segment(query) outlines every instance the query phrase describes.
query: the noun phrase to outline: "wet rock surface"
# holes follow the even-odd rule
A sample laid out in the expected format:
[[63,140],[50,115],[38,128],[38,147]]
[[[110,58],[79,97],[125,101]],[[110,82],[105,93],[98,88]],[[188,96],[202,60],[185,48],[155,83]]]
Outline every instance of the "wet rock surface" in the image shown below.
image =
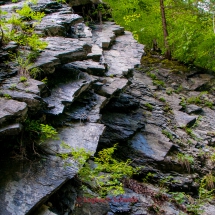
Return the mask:
[[[39,214],[99,214],[125,214],[134,215],[141,214],[152,215],[157,213],[170,215],[189,214],[186,208],[188,201],[188,196],[179,205],[173,197],[175,194],[164,190],[165,186],[172,192],[184,192],[189,195],[195,206],[201,177],[214,172],[214,163],[211,159],[214,153],[215,137],[214,91],[213,86],[214,76],[195,69],[189,70],[176,62],[168,62],[156,55],[142,58],[142,65],[138,68],[141,58],[144,54],[144,46],[137,43],[129,32],[125,32],[123,28],[112,22],[106,22],[102,25],[96,25],[93,31],[82,22],[83,18],[79,15],[75,14],[70,7],[49,0],[45,2],[39,0],[39,5],[33,6],[36,11],[44,11],[46,15],[41,24],[37,27],[37,31],[47,36],[44,40],[48,42],[48,46],[41,54],[35,63],[51,81],[48,85],[30,78],[23,82],[16,75],[18,71],[11,67],[11,71],[6,73],[5,67],[1,67],[0,78],[1,83],[0,114],[0,136],[5,138],[18,135],[24,130],[23,125],[27,117],[36,114],[44,118],[58,129],[59,139],[39,143],[40,149],[44,154],[36,160],[29,161],[15,160],[6,154],[0,157],[0,214],[8,215]],[[78,202],[77,198],[84,195],[80,188],[73,180],[78,171],[77,162],[71,157],[64,159],[56,155],[69,153],[71,148],[77,149],[81,147],[94,153],[99,149],[111,146],[118,142],[118,156],[122,159],[131,159],[134,166],[145,166],[136,180],[123,181],[126,191],[124,195],[116,197],[111,197],[105,202]],[[214,206],[213,201],[202,207],[205,215],[213,214]],[[21,7],[23,1],[15,4],[6,4],[0,7],[8,12],[8,17],[14,6]],[[17,45],[12,43],[5,47],[1,56],[5,55],[6,51],[16,49]],[[73,5],[88,4],[88,1],[70,1]],[[182,155],[194,161],[189,163],[183,162]],[[95,195],[90,199],[99,197],[89,189],[85,194]],[[40,211],[34,211],[45,202]],[[63,142],[70,148],[65,148]]]

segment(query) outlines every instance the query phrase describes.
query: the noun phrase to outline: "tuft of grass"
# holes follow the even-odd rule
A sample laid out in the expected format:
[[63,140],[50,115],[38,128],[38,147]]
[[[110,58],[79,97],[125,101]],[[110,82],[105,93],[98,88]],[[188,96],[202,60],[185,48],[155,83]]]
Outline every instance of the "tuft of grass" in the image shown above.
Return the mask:
[[148,103],[146,103],[144,104],[147,109],[151,111],[153,110],[153,106],[150,104]]
[[158,99],[162,102],[166,102],[166,100],[162,97],[161,97]]

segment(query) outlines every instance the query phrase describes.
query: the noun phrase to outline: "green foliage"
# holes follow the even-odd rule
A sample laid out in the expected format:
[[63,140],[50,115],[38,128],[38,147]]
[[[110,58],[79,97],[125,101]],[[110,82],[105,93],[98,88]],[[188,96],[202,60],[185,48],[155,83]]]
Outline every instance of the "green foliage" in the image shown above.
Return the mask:
[[29,5],[29,3],[37,4],[37,0],[31,0],[29,1],[25,1],[21,9],[15,9],[11,16],[9,18],[5,18],[6,12],[0,10],[0,29],[2,33],[0,39],[0,47],[3,43],[5,44],[10,41],[15,41],[18,45],[22,47],[22,51],[16,54],[11,54],[11,60],[13,60],[18,64],[20,74],[28,76],[29,72],[34,78],[40,71],[36,68],[31,69],[34,61],[39,55],[40,51],[46,48],[47,42],[40,40],[39,36],[35,33],[34,29],[36,25],[40,23],[40,22],[44,16],[44,12],[39,12],[33,11]]
[[[183,62],[196,64],[196,65],[210,69],[215,70],[215,63],[214,59],[215,53],[214,45],[215,37],[214,21],[213,17],[214,11],[214,1],[199,0],[195,1],[182,1],[168,0],[164,2],[168,33],[169,33],[168,40],[174,60],[175,58]],[[165,53],[165,49],[163,32],[160,9],[160,0],[117,0],[119,1],[111,0],[104,0],[104,2],[108,3],[111,7],[114,20],[119,24],[123,26],[128,30],[132,31],[138,41],[146,45],[146,49],[150,50],[153,45],[153,39],[157,44],[164,54]],[[203,9],[198,5],[203,4],[207,5],[207,10]]]
[[209,92],[202,92],[197,96],[192,96],[186,99],[184,98],[183,97],[180,103],[180,105],[184,108],[186,108],[186,105],[189,104],[194,104],[204,106],[208,106],[206,107],[212,108],[214,103],[206,98],[205,97],[204,95],[208,93]]
[[78,174],[79,177],[84,184],[90,184],[91,188],[101,196],[103,197],[109,194],[116,195],[124,193],[123,185],[121,180],[126,177],[129,177],[138,172],[141,168],[134,168],[130,166],[131,160],[127,160],[126,162],[119,161],[113,158],[114,151],[116,150],[117,144],[110,148],[104,149],[99,152],[97,157],[94,157],[94,163],[93,168],[86,160],[92,156],[91,152],[88,152],[84,149],[71,149],[66,143],[62,143],[61,146],[68,149],[70,148],[71,152],[70,153],[73,157],[78,163],[80,170]]
[[179,153],[177,154],[177,158],[179,162],[180,164],[181,162],[181,165],[185,166],[188,172],[190,173],[190,168],[193,163],[194,163],[194,159],[193,156],[186,154]]
[[143,178],[143,182],[148,183],[146,182],[150,182],[150,181],[155,175],[155,173],[148,172],[145,178]]
[[159,86],[165,87],[165,85],[164,81],[160,80],[153,80],[153,84]]
[[36,120],[31,120],[27,119],[25,122],[25,130],[28,134],[30,137],[30,139],[34,139],[39,140],[40,144],[46,140],[47,139],[55,139],[53,140],[59,139],[57,131],[51,126],[46,124],[41,124],[40,121]]
[[7,99],[11,99],[12,97],[8,94],[4,94],[3,97]]
[[157,78],[156,75],[150,72],[145,73],[154,80],[158,79]]
[[20,82],[26,82],[27,80],[28,79],[24,76],[21,76],[20,78]]
[[170,192],[171,196],[172,194],[172,199],[176,201],[178,203],[176,204],[180,204],[179,205],[184,203],[185,201],[186,196],[185,193],[181,192]]
[[153,106],[151,104],[147,103],[144,104],[146,108],[150,111],[154,110],[153,109]]
[[173,140],[174,139],[172,134],[166,130],[162,130],[162,134],[163,134],[169,138],[171,140]]
[[166,100],[162,97],[161,97],[158,99],[162,102],[166,102]]

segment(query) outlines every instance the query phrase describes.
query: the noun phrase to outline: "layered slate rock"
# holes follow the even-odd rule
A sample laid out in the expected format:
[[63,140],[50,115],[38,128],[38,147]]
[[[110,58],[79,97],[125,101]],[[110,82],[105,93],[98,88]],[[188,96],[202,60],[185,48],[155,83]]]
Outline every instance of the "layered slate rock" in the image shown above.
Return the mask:
[[108,66],[108,70],[107,75],[123,76],[128,74],[132,69],[140,64],[140,60],[144,53],[143,48],[145,47],[144,46],[140,44],[133,38],[132,33],[126,31],[124,35],[117,37],[113,46],[110,51],[104,51],[104,60],[107,64]]
[[113,78],[105,77],[107,78],[103,78],[99,80],[103,83],[103,86],[96,92],[99,94],[103,96],[105,96],[109,98],[113,96],[116,93],[120,91],[125,88],[128,83],[128,80],[124,78]]
[[96,61],[99,62],[103,53],[102,47],[101,49],[98,45],[94,44],[92,45],[91,54],[90,52],[87,56],[87,58],[94,60],[92,61]]
[[16,90],[24,92],[26,92],[38,95],[39,96],[46,90],[46,86],[43,82],[30,78],[26,78],[26,81],[20,81],[20,77],[18,76],[14,77],[13,77],[4,81],[1,87],[1,89],[8,90]]
[[57,115],[63,113],[65,106],[71,104],[75,98],[76,97],[77,97],[90,86],[91,82],[95,80],[92,77],[85,73],[80,72],[75,80],[68,81],[67,83],[61,83],[54,87],[51,92],[51,96],[44,98],[45,102],[48,104],[48,108],[47,113]]
[[121,142],[126,141],[134,135],[137,131],[143,129],[145,124],[143,115],[140,113],[132,113],[134,114],[128,113],[124,114],[126,113],[109,112],[105,112],[102,116],[102,123],[106,125],[107,127],[101,139],[101,143],[103,144],[103,143],[107,144]]
[[[93,123],[84,123],[86,124],[78,123],[74,123],[69,127],[64,127],[63,129],[59,129],[58,134],[59,132],[59,140],[54,140],[47,141],[43,144],[43,148],[47,153],[55,155],[58,153],[64,154],[72,152],[71,151],[71,149],[84,149],[87,151],[92,153],[93,156],[96,151],[97,147],[97,146],[99,139],[99,138],[103,133],[105,127],[103,124]],[[64,145],[65,143],[66,145],[70,147],[65,147]],[[62,142],[63,141],[64,144],[63,145]]]
[[[78,123],[70,125],[72,127],[66,127],[59,130],[59,140],[50,140],[40,145],[41,148],[49,154],[36,161],[29,162],[27,161],[15,161],[9,158],[1,157],[0,162],[1,173],[0,180],[0,214],[9,215],[23,215],[32,212],[38,205],[43,203],[46,200],[55,192],[69,179],[73,178],[78,171],[78,166],[76,161],[71,158],[63,159],[55,155],[58,153],[70,153],[72,148],[73,149],[81,148],[94,154],[96,150],[100,135],[103,133],[105,126],[97,123],[91,123],[83,124]],[[65,149],[62,144],[62,141],[70,147]],[[11,172],[8,172],[9,168]]]
[[[107,98],[94,93],[95,92],[90,92],[88,91],[75,101],[72,106],[65,111],[65,114],[66,116],[64,120],[69,122],[72,121],[77,121],[81,123],[84,122],[89,121],[87,122],[92,122],[97,123],[95,122],[100,122],[101,116],[100,112],[103,107],[107,104],[108,100]],[[64,117],[61,117],[61,121],[62,119]]]
[[195,123],[196,119],[196,116],[191,116],[183,112],[174,110],[173,113],[174,111],[175,118],[177,122],[177,125],[180,127],[186,127],[191,125]]
[[119,35],[124,33],[124,28],[117,25],[116,26],[114,22],[106,22],[101,25],[97,25],[96,27],[98,30],[93,32],[93,39],[95,42],[95,44],[104,49],[105,49],[109,48],[114,41],[115,41],[116,37],[116,35]]
[[157,161],[162,161],[165,157],[171,148],[172,147],[172,143],[168,141],[168,139],[155,127],[151,125],[147,125],[145,129],[141,132],[136,134],[132,139],[130,142],[131,145],[136,151],[144,156],[151,158]]
[[100,76],[104,76],[105,70],[105,66],[100,63],[92,61],[93,60],[86,60],[82,61],[76,61],[73,63],[68,64],[70,65],[64,65],[68,67],[70,67],[71,66],[76,68],[80,70],[88,73],[93,75]]
[[91,45],[83,41],[79,41],[78,39],[65,38],[61,37],[47,37],[47,38],[43,40],[48,42],[48,45],[46,49],[42,52],[40,56],[37,60],[34,65],[34,67],[38,67],[41,68],[44,73],[52,73],[54,72],[57,65],[69,63],[70,62],[87,58],[87,54],[91,51]]
[[0,98],[0,108],[1,106],[0,115],[0,136],[9,135],[15,135],[22,131],[22,126],[20,123],[24,121],[27,117],[28,108],[26,103],[13,100],[12,99]]
[[37,207],[37,205],[43,202],[54,192],[66,181],[71,178],[77,173],[78,169],[75,162],[72,159],[64,160],[56,156],[48,156],[36,161],[18,161],[3,157],[0,158],[1,173],[0,180],[0,214],[9,215],[22,215],[27,214]]
[[34,94],[27,93],[25,92],[21,92],[13,90],[2,90],[0,94],[1,95],[7,95],[11,98],[18,101],[25,102],[27,105],[31,114],[35,114],[40,110],[46,107],[47,105],[42,99],[42,98]]
[[83,18],[80,16],[76,14],[72,14],[72,12],[70,11],[61,11],[59,12],[53,13],[44,17],[39,25],[37,25],[35,30],[40,32],[48,36],[68,36],[65,34],[68,34],[71,30],[71,26],[72,26],[83,21]]

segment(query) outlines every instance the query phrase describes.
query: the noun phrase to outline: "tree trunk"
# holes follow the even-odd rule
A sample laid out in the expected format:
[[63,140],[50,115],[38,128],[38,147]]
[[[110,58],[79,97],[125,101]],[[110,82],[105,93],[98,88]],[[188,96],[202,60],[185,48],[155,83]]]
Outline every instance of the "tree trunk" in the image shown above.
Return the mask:
[[171,52],[168,42],[167,38],[168,36],[167,26],[165,12],[164,4],[164,0],[160,0],[160,8],[162,20],[163,33],[164,37],[164,43],[166,51],[165,53],[165,57],[170,60],[171,58]]

